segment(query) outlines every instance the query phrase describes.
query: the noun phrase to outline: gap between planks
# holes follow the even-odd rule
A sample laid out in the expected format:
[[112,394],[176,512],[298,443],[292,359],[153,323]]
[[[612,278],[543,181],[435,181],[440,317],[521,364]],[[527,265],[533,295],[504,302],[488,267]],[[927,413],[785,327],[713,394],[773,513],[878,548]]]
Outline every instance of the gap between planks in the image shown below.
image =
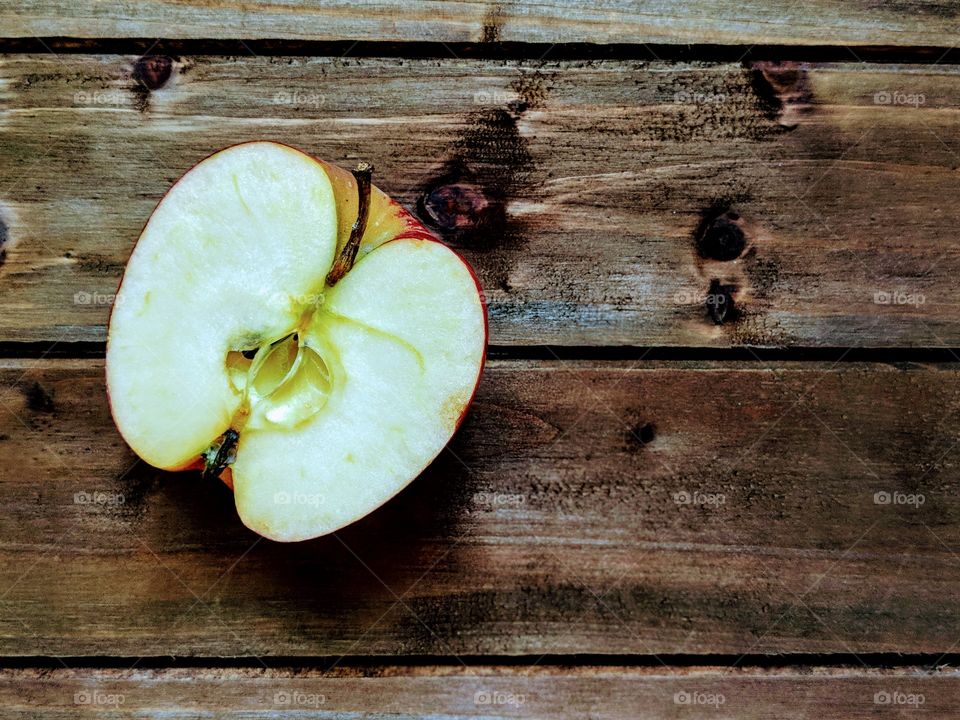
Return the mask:
[[850,48],[840,45],[797,46],[768,44],[747,45],[727,44],[622,44],[508,42],[492,44],[458,42],[304,41],[285,39],[246,40],[196,39],[32,37],[28,38],[0,38],[0,54],[31,54],[51,52],[60,55],[91,54],[199,56],[316,57],[363,58],[564,61],[595,60],[617,61],[644,60],[664,62],[740,63],[769,62],[904,64],[945,66],[960,63],[960,49],[948,46],[904,46],[876,45],[857,47],[853,56]]

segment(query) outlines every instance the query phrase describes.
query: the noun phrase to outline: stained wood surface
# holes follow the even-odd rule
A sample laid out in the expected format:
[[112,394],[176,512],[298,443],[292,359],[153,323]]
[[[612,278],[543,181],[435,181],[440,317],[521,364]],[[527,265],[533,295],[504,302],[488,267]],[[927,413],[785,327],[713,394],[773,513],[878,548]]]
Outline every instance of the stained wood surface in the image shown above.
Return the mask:
[[790,0],[702,0],[680,3],[667,0],[607,0],[593,4],[579,0],[474,2],[442,1],[407,3],[391,0],[364,2],[301,0],[280,4],[236,3],[189,0],[173,3],[156,0],[102,3],[95,0],[75,0],[67,5],[51,0],[5,1],[0,4],[0,37],[65,36],[83,38],[198,38],[480,42],[571,43],[667,43],[839,45],[952,46],[956,42],[960,4],[955,0],[899,0],[895,2],[812,0],[799,4]]
[[[942,667],[960,648],[959,363],[844,362],[844,350],[958,347],[960,68],[939,65],[959,36],[960,0],[608,2],[285,2],[0,2],[0,91],[0,344],[0,459],[0,702],[4,717],[530,717],[663,718],[949,717],[960,700],[957,671]],[[677,357],[706,357],[695,349],[746,346],[820,348],[824,362],[737,362],[613,360],[498,360],[490,363],[471,414],[449,449],[397,499],[335,536],[287,546],[260,539],[239,523],[228,488],[192,473],[166,474],[139,463],[112,426],[99,359],[28,359],[38,340],[69,356],[71,341],[102,342],[115,288],[143,222],[171,183],[204,155],[238,140],[281,140],[343,165],[372,160],[381,187],[427,221],[477,268],[490,305],[492,340],[504,358],[527,346],[673,346]],[[667,57],[745,57],[756,43],[821,59],[849,52],[849,63],[658,61],[658,43]],[[130,52],[162,37],[156,52],[247,48],[244,56],[83,54],[92,48]],[[927,65],[861,63],[867,45]],[[345,51],[343,57],[284,57],[284,47],[297,53]],[[41,37],[56,53],[21,53]],[[817,653],[827,666],[808,666],[796,653]],[[460,59],[496,56],[503,41],[514,60]]]
[[[281,140],[345,165],[361,157],[375,161],[380,186],[440,226],[468,225],[466,230],[439,232],[477,267],[490,302],[492,343],[503,345],[580,345],[920,347],[960,346],[960,306],[955,302],[960,253],[955,238],[960,206],[951,200],[957,189],[960,71],[953,67],[878,65],[717,65],[610,61],[528,62],[311,58],[199,57],[137,65],[133,56],[7,55],[0,64],[0,214],[6,259],[0,270],[0,340],[102,341],[112,295],[142,225],[164,192],[184,171],[213,150],[245,139]],[[442,209],[451,183],[486,210],[452,216]]]
[[115,431],[108,413],[100,361],[6,360],[0,381],[0,589],[0,655],[231,656],[379,654],[481,655],[486,654],[662,653],[949,652],[960,638],[960,515],[955,420],[960,402],[960,365],[914,366],[808,363],[492,362],[473,410],[449,451],[395,500],[336,536],[288,546],[258,539],[238,522],[229,490],[192,473],[162,474],[137,462]]
[[701,668],[580,668],[424,667],[341,669],[328,673],[315,671],[190,669],[186,670],[9,670],[0,672],[0,700],[8,717],[50,719],[124,712],[147,718],[191,717],[244,718],[414,717],[447,718],[577,718],[647,720],[657,718],[804,718],[949,717],[960,701],[960,679],[955,669],[932,673],[920,668],[880,670],[818,668],[757,670]]

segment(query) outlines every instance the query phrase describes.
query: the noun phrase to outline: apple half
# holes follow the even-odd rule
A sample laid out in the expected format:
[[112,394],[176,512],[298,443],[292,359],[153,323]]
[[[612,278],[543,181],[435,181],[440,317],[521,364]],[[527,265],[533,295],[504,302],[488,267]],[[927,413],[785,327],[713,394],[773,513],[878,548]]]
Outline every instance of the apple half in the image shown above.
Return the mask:
[[233,488],[239,515],[247,527],[273,540],[296,541],[327,534],[370,513],[412,481],[449,442],[469,406],[482,372],[487,340],[486,311],[478,282],[468,264],[371,183],[369,165],[351,173],[279,143],[255,142],[228,147],[197,164],[170,189],[150,217],[128,262],[110,319],[106,363],[107,385],[114,420],[127,443],[145,462],[169,470],[203,468],[208,475],[219,475]]

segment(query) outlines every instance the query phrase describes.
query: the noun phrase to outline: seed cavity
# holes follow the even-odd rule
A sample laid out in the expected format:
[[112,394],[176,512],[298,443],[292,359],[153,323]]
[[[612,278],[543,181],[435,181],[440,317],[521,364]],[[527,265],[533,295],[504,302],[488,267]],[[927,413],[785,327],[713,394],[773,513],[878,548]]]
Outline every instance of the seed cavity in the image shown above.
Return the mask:
[[298,425],[319,413],[327,403],[332,389],[332,374],[327,364],[317,349],[301,341],[299,333],[294,332],[258,348],[250,360],[250,351],[231,351],[227,353],[226,363],[231,384],[242,397],[238,420],[234,424],[249,428],[263,427],[271,425],[290,427]]

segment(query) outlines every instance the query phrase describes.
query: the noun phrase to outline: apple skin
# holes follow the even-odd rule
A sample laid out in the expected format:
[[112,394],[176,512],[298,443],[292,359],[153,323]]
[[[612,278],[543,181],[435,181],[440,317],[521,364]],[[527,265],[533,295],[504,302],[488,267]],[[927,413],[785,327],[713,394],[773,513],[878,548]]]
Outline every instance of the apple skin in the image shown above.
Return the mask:
[[[377,187],[372,184],[368,220],[360,249],[372,249],[396,240],[415,239],[441,244],[456,255],[468,270],[476,286],[482,309],[484,334],[482,355],[472,393],[456,422],[451,440],[463,423],[474,400],[485,368],[489,335],[489,321],[486,297],[481,283],[472,265],[457,251],[449,247],[407,210]],[[323,167],[329,178],[337,200],[338,218],[338,253],[350,236],[351,227],[356,216],[358,203],[357,183],[352,173],[334,164],[318,159],[291,145],[276,141],[269,141],[305,155]],[[227,150],[244,145],[262,142],[258,140],[237,143],[210,154],[190,167],[172,183],[168,192],[196,165]],[[203,456],[181,466],[166,469],[171,472],[202,471],[205,466]],[[233,491],[232,471],[228,466],[220,475],[221,481]],[[369,510],[367,514],[374,512],[408,486],[409,482],[399,487],[397,491]],[[438,456],[442,450],[430,458],[410,481],[416,479]],[[107,397],[112,416],[116,417],[108,388]],[[108,331],[108,342],[114,309],[112,307]],[[120,291],[124,281],[122,276],[114,298]],[[149,222],[149,216],[141,230],[141,235]]]

